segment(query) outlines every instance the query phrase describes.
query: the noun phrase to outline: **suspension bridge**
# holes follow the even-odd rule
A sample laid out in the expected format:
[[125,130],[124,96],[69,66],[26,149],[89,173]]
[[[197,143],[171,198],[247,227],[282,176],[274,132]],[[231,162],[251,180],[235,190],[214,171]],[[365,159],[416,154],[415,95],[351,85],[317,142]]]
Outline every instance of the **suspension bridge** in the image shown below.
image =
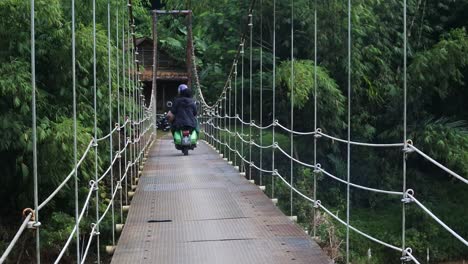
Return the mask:
[[[93,0],[93,46],[94,136],[86,146],[77,146],[77,122],[75,16],[75,1],[71,0],[72,30],[74,167],[53,192],[44,197],[39,197],[38,182],[36,104],[35,1],[31,0],[31,51],[34,202],[30,208],[24,209],[22,222],[0,259],[0,264],[6,261],[25,232],[34,232],[36,248],[36,263],[41,263],[41,230],[47,221],[39,213],[59,196],[59,192],[74,191],[74,226],[60,247],[60,252],[51,262],[87,263],[92,262],[137,263],[330,263],[330,259],[318,244],[316,216],[320,213],[327,215],[346,228],[344,261],[350,263],[350,233],[354,232],[374,243],[399,253],[399,258],[388,262],[422,263],[423,256],[416,256],[406,238],[406,208],[413,207],[424,213],[460,243],[468,247],[468,240],[445,223],[442,217],[432,212],[406,182],[407,155],[418,155],[437,167],[462,186],[468,184],[468,179],[432,158],[414,144],[407,134],[407,41],[406,0],[403,0],[403,97],[402,121],[404,130],[400,142],[376,143],[352,141],[351,129],[352,88],[351,39],[351,1],[348,0],[348,103],[347,138],[340,138],[322,131],[317,122],[320,111],[317,105],[317,68],[314,64],[314,131],[298,131],[294,129],[294,96],[291,95],[290,122],[288,126],[277,120],[276,91],[276,5],[277,0],[273,0],[273,42],[272,109],[263,109],[264,95],[263,84],[260,77],[260,120],[256,123],[253,113],[253,83],[252,78],[254,11],[258,5],[253,0],[246,15],[247,21],[224,86],[214,104],[205,101],[198,74],[191,25],[192,12],[188,10],[165,11],[153,10],[153,37],[154,41],[151,96],[145,96],[140,79],[138,52],[135,39],[135,25],[131,0],[117,6],[107,5],[109,113],[108,132],[98,132],[97,113],[96,13],[97,8]],[[156,124],[157,68],[157,17],[164,14],[186,15],[188,23],[187,60],[189,81],[200,103],[200,126],[203,138],[192,155],[185,157],[176,152],[169,137],[157,138]],[[401,243],[393,244],[350,224],[350,189],[393,196],[401,206]],[[389,148],[401,150],[403,171],[401,189],[395,190],[356,184],[351,174],[351,148],[355,146],[370,148]],[[318,141],[333,141],[347,146],[347,175],[336,175],[320,164],[317,155]],[[324,205],[317,194],[317,180],[319,176],[330,178],[335,184],[346,187],[346,216],[339,216]],[[274,137],[280,133],[289,136],[292,143],[295,135],[308,136],[315,152],[313,162],[300,160],[294,156],[294,145],[288,150],[278,144]],[[293,199],[302,199],[310,204],[313,212],[312,229],[304,230],[295,222]],[[314,175],[310,193],[300,189],[295,183],[294,165],[312,169]],[[85,196],[78,191],[82,186],[80,168],[86,160],[94,160],[94,176],[87,186]],[[285,186],[289,191],[290,216],[287,216],[276,207],[278,186]],[[314,61],[317,61],[317,10],[314,11]],[[277,163],[286,160],[291,164],[289,176],[279,172]],[[109,162],[105,169],[98,169],[98,155],[107,155]],[[92,210],[95,217],[91,225],[84,227],[84,220]],[[115,36],[118,52],[112,53],[110,38]],[[99,238],[107,232],[111,243],[105,246]],[[271,153],[271,164],[264,164],[263,153]],[[271,131],[271,141],[267,142],[262,136],[262,131]],[[115,75],[111,75],[111,61],[119,66]],[[249,71],[248,88],[244,85],[247,66]],[[264,111],[271,112],[271,120],[264,120]],[[294,43],[294,26],[292,22],[290,41]],[[113,95],[112,82],[117,82],[117,93]],[[119,10],[125,10],[127,17],[119,17]],[[295,60],[293,43],[291,49],[291,61]],[[253,157],[254,149],[258,150],[261,158]],[[117,113],[112,113],[112,104],[117,104]],[[100,199],[103,192],[107,192],[107,199]],[[291,16],[295,15],[291,0]],[[260,44],[260,64],[263,58]],[[291,74],[295,67],[291,62]]]

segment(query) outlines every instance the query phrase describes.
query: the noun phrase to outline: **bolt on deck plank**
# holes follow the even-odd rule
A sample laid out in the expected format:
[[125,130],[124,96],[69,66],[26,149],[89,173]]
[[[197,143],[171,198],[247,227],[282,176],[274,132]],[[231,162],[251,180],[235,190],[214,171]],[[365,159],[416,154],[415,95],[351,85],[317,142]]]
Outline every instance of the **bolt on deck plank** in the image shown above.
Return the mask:
[[129,263],[204,263],[309,263],[320,264],[330,263],[329,259],[316,243],[303,230],[284,215],[256,185],[250,183],[205,143],[201,142],[197,148],[186,157],[174,148],[171,140],[163,139],[157,142],[151,151],[130,208],[129,214],[112,260],[112,264]]

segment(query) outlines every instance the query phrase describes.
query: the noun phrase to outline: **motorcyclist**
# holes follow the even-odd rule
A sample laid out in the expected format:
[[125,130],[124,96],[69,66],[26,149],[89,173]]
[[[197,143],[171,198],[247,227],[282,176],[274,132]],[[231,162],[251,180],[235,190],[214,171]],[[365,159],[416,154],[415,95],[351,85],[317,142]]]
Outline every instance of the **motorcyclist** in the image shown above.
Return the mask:
[[182,129],[197,130],[197,122],[196,118],[197,114],[197,109],[195,101],[192,97],[192,90],[185,84],[181,84],[178,88],[178,97],[175,99],[171,109],[168,113],[168,118],[172,125],[172,133],[176,130]]

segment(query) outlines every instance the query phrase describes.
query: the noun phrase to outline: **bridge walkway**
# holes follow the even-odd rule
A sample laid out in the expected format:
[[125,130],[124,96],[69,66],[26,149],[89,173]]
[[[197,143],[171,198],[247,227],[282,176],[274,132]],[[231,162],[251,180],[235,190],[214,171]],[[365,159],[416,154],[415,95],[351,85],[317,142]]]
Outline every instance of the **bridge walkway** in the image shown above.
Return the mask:
[[132,203],[127,220],[112,260],[112,264],[125,263],[241,263],[329,263],[328,258],[316,243],[299,227],[285,216],[256,185],[250,183],[216,153],[210,146],[203,142],[188,156],[182,156],[180,152],[175,150],[170,139],[162,139],[152,148]]

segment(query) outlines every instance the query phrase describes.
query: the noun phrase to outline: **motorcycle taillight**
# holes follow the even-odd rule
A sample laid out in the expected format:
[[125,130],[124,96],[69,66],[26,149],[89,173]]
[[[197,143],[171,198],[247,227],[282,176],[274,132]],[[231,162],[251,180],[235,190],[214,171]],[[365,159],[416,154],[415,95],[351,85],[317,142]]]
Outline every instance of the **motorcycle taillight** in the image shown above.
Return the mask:
[[183,130],[183,134],[184,138],[185,136],[189,136],[190,135],[190,131],[186,130],[184,132]]

